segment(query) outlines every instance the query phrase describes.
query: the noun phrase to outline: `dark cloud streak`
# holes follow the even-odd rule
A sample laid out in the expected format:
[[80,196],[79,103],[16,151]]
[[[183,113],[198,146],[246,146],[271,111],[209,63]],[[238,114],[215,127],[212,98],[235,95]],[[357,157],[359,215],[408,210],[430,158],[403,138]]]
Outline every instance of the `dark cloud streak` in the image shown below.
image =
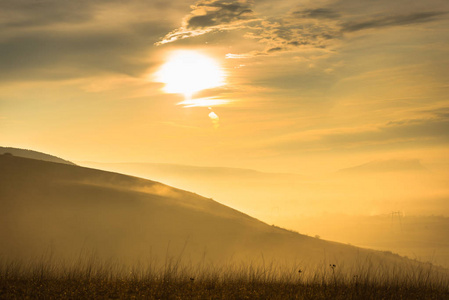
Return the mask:
[[[0,80],[61,79],[83,77],[105,72],[126,74],[132,76],[137,76],[143,72],[149,67],[148,62],[143,63],[139,58],[143,60],[147,57],[148,48],[153,44],[150,33],[143,35],[138,33],[134,34],[125,28],[120,31],[112,29],[91,29],[83,31],[67,32],[55,32],[46,30],[36,31],[19,35],[0,41],[0,67],[3,71],[0,76]],[[158,29],[153,33],[153,40],[167,29],[157,24],[147,23],[135,25],[140,28],[135,30],[142,31],[149,27]]]
[[[98,13],[103,12],[108,8],[118,5],[123,5],[125,1],[119,0],[78,0],[74,1],[68,0],[0,0],[0,29],[4,30],[9,29],[26,27],[31,28],[39,27],[48,25],[65,24],[75,24],[84,23],[94,20]],[[165,9],[172,5],[170,1],[160,0],[153,0],[145,2],[137,0],[126,1],[127,7],[134,5],[141,5],[141,8],[146,8]]]
[[243,23],[255,20],[255,18],[252,7],[255,5],[252,0],[235,1],[213,0],[202,0],[193,5],[191,13],[186,16],[183,21],[183,25],[179,28],[165,35],[156,45],[160,45],[213,32],[227,30],[240,29]]
[[[106,73],[114,73],[139,76],[146,72],[151,65],[147,58],[155,41],[174,25],[166,18],[160,19],[161,14],[171,12],[177,8],[176,4],[161,0],[144,1],[131,0],[124,3],[120,0],[83,0],[71,1],[49,0],[0,0],[0,70],[1,68],[0,81],[57,80],[71,78],[84,78]],[[159,16],[154,12],[157,8]]]
[[293,15],[297,17],[303,18],[322,19],[337,19],[341,17],[341,15],[337,12],[331,9],[327,8],[319,8],[315,9],[309,9],[297,11],[293,12]]
[[[194,29],[233,23],[234,22],[251,19],[253,12],[252,7],[253,3],[249,1],[242,2],[238,1],[232,1],[232,2],[220,0],[214,0],[210,1],[199,1],[193,8],[192,15],[186,18],[186,27],[190,29]],[[203,15],[196,15],[196,13],[200,13]]]
[[334,129],[316,131],[306,132],[302,134],[290,137],[282,142],[276,143],[273,147],[280,151],[297,151],[310,152],[333,151],[348,149],[371,150],[381,148],[399,148],[403,146],[408,147],[412,145],[418,145],[449,144],[449,114],[447,114],[448,108],[441,108],[435,110],[423,112],[428,116],[421,116],[420,118],[399,120],[392,121],[370,128]]
[[390,27],[407,25],[416,24],[434,21],[439,17],[447,14],[447,12],[435,12],[424,12],[414,13],[406,15],[400,15],[383,17],[372,19],[368,21],[356,22],[358,21],[344,23],[342,26],[342,32],[352,32],[370,29],[374,29],[381,28]]
[[55,1],[51,0],[43,1],[13,0],[4,0],[1,4],[1,10],[0,14],[1,18],[0,25],[4,29],[8,28],[35,27],[55,24],[60,23],[80,23],[88,21],[94,17],[96,10],[93,5],[93,2],[90,3],[85,1]]
[[307,48],[316,50],[331,49],[336,46],[345,34],[371,29],[382,29],[399,26],[418,24],[435,21],[447,13],[446,11],[411,12],[407,14],[398,14],[399,10],[393,11],[391,6],[384,4],[379,4],[380,9],[375,13],[379,16],[370,16],[365,12],[347,13],[344,7],[350,5],[347,3],[342,5],[342,1],[335,3],[329,2],[321,7],[317,7],[315,3],[310,3],[303,7],[295,9],[278,16],[271,16],[269,11],[264,15],[254,13],[254,6],[252,1],[222,0],[201,0],[192,6],[192,11],[185,17],[183,26],[167,34],[158,45],[222,30],[229,30],[242,29],[246,30],[245,37],[253,39],[265,45],[265,50],[250,51],[245,54],[235,54],[234,57],[247,57],[276,54],[288,51],[300,51]]

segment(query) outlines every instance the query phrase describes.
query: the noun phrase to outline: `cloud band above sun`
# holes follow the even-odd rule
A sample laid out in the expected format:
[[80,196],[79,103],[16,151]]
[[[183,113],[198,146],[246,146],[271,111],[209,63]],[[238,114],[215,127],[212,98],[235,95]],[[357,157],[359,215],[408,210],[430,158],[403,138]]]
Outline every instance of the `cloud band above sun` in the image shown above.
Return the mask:
[[241,28],[246,23],[254,20],[255,18],[252,8],[254,4],[254,1],[248,0],[232,1],[214,0],[204,0],[196,3],[195,5],[191,6],[192,10],[184,19],[181,27],[169,33],[160,40],[156,45],[160,45],[176,41],[182,39],[189,38],[220,30],[231,30]]
[[[384,15],[377,15],[349,16],[341,13],[335,1],[322,1],[303,3],[294,3],[279,14],[279,9],[273,9],[277,13],[272,13],[266,10],[262,12],[255,12],[254,0],[202,0],[191,6],[191,12],[185,16],[182,22],[182,26],[165,35],[156,45],[162,45],[184,39],[191,38],[215,32],[243,29],[245,38],[255,40],[258,45],[264,45],[264,50],[256,49],[242,53],[229,53],[227,58],[247,58],[264,55],[274,55],[285,52],[300,51],[313,49],[321,51],[335,48],[344,35],[371,29],[384,29],[392,27],[425,23],[435,21],[448,13],[444,11],[414,11]],[[260,1],[263,7],[264,1]]]

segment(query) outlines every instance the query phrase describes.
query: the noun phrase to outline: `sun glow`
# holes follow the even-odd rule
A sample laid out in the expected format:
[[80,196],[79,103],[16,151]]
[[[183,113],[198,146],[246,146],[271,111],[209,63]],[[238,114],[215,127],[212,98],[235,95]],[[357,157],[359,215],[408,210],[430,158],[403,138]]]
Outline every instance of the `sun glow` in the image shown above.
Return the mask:
[[187,101],[191,99],[192,95],[202,90],[214,88],[224,84],[224,73],[219,65],[214,59],[195,51],[177,51],[170,56],[167,61],[156,74],[156,80],[165,84],[164,91],[167,93],[179,93],[184,95]]

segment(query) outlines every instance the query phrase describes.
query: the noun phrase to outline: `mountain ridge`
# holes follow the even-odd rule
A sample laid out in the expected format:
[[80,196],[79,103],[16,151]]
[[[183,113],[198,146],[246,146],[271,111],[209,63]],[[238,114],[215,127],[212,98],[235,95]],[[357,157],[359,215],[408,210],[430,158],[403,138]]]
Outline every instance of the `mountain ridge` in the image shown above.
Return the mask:
[[11,147],[6,147],[0,146],[0,155],[7,153],[9,153],[15,156],[18,156],[28,158],[35,159],[52,162],[67,164],[71,165],[75,165],[74,163],[56,156],[37,151],[28,149],[24,149]]
[[[250,216],[212,200],[193,193],[170,187],[161,183],[116,173],[76,166],[5,155],[0,155],[0,166],[3,171],[0,175],[0,217],[3,221],[0,231],[0,239],[5,246],[0,250],[2,257],[20,259],[33,257],[47,250],[51,244],[53,256],[66,259],[73,258],[83,249],[92,249],[101,258],[119,258],[123,261],[134,261],[148,258],[149,253],[159,258],[166,255],[169,247],[172,253],[181,253],[192,261],[201,261],[205,252],[210,261],[220,263],[228,259],[280,259],[292,262],[299,260],[309,264],[320,264],[324,261],[352,264],[357,260],[371,259],[376,262],[387,261],[391,263],[410,263],[399,256],[310,237],[264,223]],[[186,243],[189,249],[184,250]]]
[[389,172],[412,171],[428,171],[421,163],[419,159],[391,159],[389,160],[377,160],[366,163],[352,167],[341,169],[336,173],[344,173],[348,174],[355,173],[382,173]]

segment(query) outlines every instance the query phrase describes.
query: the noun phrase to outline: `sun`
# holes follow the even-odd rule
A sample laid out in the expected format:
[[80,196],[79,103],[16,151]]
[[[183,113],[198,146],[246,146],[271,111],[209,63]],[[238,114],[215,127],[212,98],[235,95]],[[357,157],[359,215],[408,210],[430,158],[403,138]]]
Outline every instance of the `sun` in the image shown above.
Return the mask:
[[197,51],[180,50],[173,53],[168,57],[167,61],[159,70],[156,74],[156,80],[159,82],[165,83],[164,91],[167,93],[177,93],[185,95],[186,100],[191,99],[192,95],[202,90],[218,87],[224,85],[224,72],[216,60]]

